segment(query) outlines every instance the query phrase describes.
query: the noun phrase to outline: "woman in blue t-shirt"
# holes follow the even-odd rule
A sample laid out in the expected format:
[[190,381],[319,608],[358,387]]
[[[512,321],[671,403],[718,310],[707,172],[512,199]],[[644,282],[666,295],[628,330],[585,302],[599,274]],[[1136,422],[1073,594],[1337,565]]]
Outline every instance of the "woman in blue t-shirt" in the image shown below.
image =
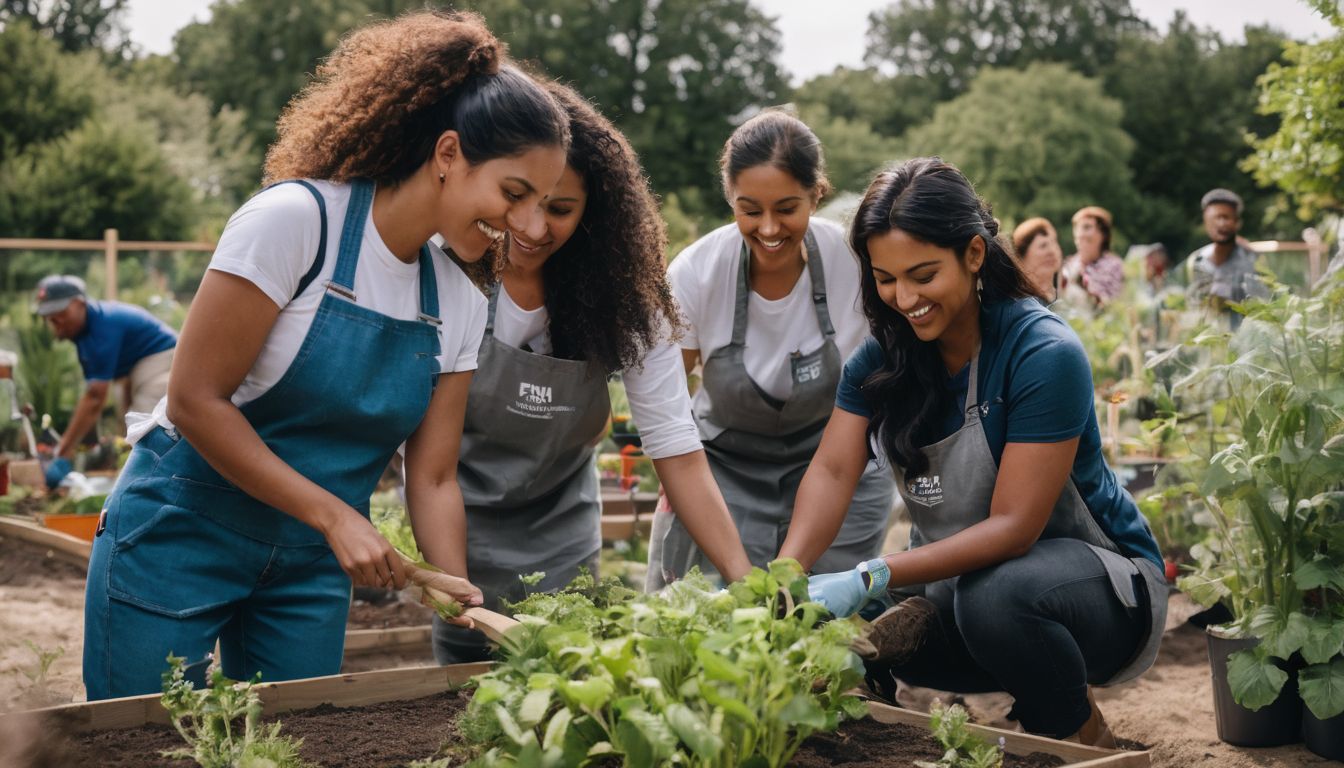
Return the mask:
[[961,172],[936,158],[919,158],[880,174],[869,187],[850,231],[851,244],[860,261],[863,303],[873,334],[847,361],[826,433],[798,492],[792,523],[781,553],[810,567],[838,531],[853,489],[875,443],[890,460],[913,523],[911,549],[860,563],[850,571],[812,576],[808,591],[838,616],[852,615],[871,600],[914,595],[874,623],[893,636],[915,637],[869,669],[888,691],[896,678],[918,685],[965,692],[1005,690],[1015,697],[1014,716],[1030,732],[1100,744],[1114,743],[1090,697],[1088,684],[1110,684],[1135,677],[1153,663],[1164,622],[1167,595],[1159,551],[1146,522],[1103,461],[1087,354],[1072,329],[1038,303],[1033,286],[997,237],[998,225]]

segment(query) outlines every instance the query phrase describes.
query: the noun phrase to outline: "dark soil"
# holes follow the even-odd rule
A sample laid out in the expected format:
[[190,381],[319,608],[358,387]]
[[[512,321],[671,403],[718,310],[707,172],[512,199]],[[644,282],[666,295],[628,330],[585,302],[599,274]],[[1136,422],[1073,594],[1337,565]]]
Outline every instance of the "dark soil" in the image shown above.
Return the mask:
[[59,558],[49,551],[37,545],[9,537],[0,536],[0,586],[27,586],[50,581],[76,580],[82,582],[86,576],[86,569]]
[[347,625],[348,629],[381,629],[395,627],[425,626],[430,624],[433,614],[433,610],[421,604],[401,599],[400,593],[393,590],[368,590],[360,588],[355,590]]
[[[443,745],[460,739],[453,722],[470,697],[468,692],[453,691],[419,699],[343,709],[329,705],[280,715],[284,734],[303,739],[302,756],[326,768],[403,766],[412,761],[436,756]],[[943,749],[922,729],[904,725],[887,725],[868,719],[844,724],[838,733],[816,735],[806,740],[789,765],[805,768],[840,765],[855,768],[889,766],[907,768],[917,759],[936,761]],[[162,758],[159,752],[183,747],[177,733],[168,726],[146,726],[79,735],[67,743],[31,747],[19,768],[52,765],[95,765],[108,768],[181,768],[191,763]],[[1007,755],[1004,768],[1044,768],[1065,764],[1059,757],[1037,753],[1024,757]],[[59,732],[53,728],[38,731]]]

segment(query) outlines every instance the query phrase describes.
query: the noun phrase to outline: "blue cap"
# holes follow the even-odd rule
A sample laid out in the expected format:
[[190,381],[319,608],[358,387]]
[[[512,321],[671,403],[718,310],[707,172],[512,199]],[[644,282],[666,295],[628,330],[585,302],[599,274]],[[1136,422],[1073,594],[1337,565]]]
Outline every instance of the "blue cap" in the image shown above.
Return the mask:
[[59,312],[67,307],[73,300],[86,298],[86,288],[83,280],[73,275],[50,275],[42,279],[37,286],[34,311],[39,315],[45,317]]

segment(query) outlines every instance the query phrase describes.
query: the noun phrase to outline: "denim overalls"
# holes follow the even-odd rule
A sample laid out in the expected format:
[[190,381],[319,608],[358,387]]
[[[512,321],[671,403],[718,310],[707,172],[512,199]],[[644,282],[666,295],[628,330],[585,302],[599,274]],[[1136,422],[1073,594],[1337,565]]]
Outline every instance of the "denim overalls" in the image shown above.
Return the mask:
[[[195,660],[210,652],[218,639],[225,675],[244,680],[259,671],[267,682],[339,673],[351,585],[322,534],[293,517],[252,498],[223,478],[176,430],[157,427],[138,442],[105,508],[105,527],[95,539],[88,576],[85,613],[84,677],[89,700],[158,692],[168,653]],[[439,374],[438,291],[428,248],[420,252],[420,314],[417,320],[397,320],[358,305],[353,286],[363,232],[374,194],[371,181],[355,181],[342,230],[336,267],[303,344],[285,374],[271,389],[239,409],[269,448],[290,466],[368,517],[370,496],[395,449],[420,425]],[[322,212],[322,245],[306,283],[319,273],[326,246],[326,206],[316,189],[305,183],[317,198]]]

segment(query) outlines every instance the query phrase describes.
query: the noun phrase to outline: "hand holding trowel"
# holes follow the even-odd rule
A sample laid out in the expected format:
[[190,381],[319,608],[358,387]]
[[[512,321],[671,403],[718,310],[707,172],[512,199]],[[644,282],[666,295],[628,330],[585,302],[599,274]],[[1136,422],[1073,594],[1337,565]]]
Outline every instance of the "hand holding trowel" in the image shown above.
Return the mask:
[[421,603],[436,610],[446,621],[482,631],[489,639],[497,644],[501,642],[507,630],[519,624],[515,619],[479,606],[465,606],[463,597],[474,590],[467,580],[438,571],[415,561],[402,553],[398,552],[406,568],[411,587],[419,590]]

